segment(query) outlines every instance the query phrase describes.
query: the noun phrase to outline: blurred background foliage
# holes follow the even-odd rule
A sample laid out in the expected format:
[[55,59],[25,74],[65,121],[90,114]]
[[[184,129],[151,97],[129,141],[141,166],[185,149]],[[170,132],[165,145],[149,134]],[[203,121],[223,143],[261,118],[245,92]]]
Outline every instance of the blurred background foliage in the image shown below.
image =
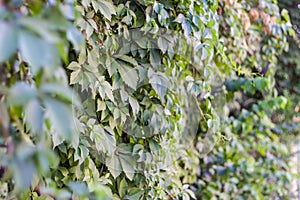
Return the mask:
[[298,150],[297,146],[300,116],[299,93],[299,9],[296,1],[251,0],[167,1],[150,1],[146,0],[128,1],[89,0],[75,1],[0,0],[0,160],[0,198],[9,199],[217,199],[293,199],[298,193],[295,183],[298,179],[296,162],[294,157]]

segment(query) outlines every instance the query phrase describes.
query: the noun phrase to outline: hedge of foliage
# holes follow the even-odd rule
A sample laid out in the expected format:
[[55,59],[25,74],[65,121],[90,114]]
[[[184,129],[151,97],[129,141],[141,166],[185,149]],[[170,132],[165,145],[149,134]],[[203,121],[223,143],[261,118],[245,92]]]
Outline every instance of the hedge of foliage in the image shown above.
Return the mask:
[[0,74],[1,170],[1,198],[38,199],[271,199],[290,197],[289,189],[294,178],[289,161],[290,148],[283,143],[283,133],[295,131],[298,125],[291,122],[290,110],[295,106],[285,93],[276,86],[275,74],[278,69],[278,57],[288,49],[287,35],[295,36],[287,9],[281,9],[271,0],[259,0],[156,1],[144,0],[128,1],[88,0],[76,1],[0,0]]

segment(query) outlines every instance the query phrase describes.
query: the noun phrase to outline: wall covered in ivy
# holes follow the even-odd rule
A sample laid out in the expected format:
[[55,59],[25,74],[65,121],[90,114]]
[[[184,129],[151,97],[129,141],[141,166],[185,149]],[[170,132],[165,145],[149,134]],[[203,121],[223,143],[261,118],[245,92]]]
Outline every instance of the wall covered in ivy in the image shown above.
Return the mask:
[[286,69],[284,63],[299,63],[287,57],[289,46],[297,37],[286,6],[271,0],[247,0],[163,1],[140,0],[132,1],[114,0],[50,1],[26,0],[0,1],[0,166],[0,197],[10,199],[209,199],[290,199],[294,194],[289,190],[296,177],[291,171],[293,167],[290,161],[291,148],[287,143],[298,130],[296,95],[290,97],[298,87],[286,88],[290,81],[291,74],[297,80],[297,74]]

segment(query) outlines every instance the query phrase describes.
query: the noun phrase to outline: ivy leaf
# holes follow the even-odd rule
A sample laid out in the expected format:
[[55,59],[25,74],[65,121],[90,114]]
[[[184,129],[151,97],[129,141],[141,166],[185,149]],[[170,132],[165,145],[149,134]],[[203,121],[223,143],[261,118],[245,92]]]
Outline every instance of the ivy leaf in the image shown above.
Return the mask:
[[16,51],[17,47],[17,31],[12,24],[10,24],[6,22],[0,22],[0,62],[3,62],[9,59],[14,52]]
[[60,59],[57,47],[56,46],[45,41],[44,41],[33,34],[29,32],[25,31],[20,32],[19,42],[20,52],[22,57],[24,61],[28,62],[31,68],[33,73],[36,74],[42,67],[49,66],[53,67],[54,66],[59,66],[60,64]]
[[41,106],[39,102],[35,99],[34,99],[27,104],[25,108],[25,118],[27,123],[28,123],[32,130],[32,132],[36,134],[42,131],[43,125],[43,111]]
[[92,1],[92,4],[94,8],[96,11],[100,11],[101,14],[110,21],[111,21],[111,16],[116,14],[115,8],[114,7],[112,3],[111,5],[111,3],[104,0],[99,0],[97,1]]
[[290,16],[289,18],[288,10],[284,8],[283,10],[282,8],[281,15],[286,21],[290,21]]
[[55,97],[59,97],[62,98],[62,99],[67,101],[68,103],[72,103],[77,106],[80,106],[80,103],[78,98],[70,88],[57,83],[45,83],[47,84],[43,84],[40,88],[40,91],[45,94],[52,95],[58,95]]
[[89,193],[88,188],[86,184],[87,183],[81,182],[71,182],[69,183],[68,184],[68,185],[73,192],[78,195],[87,195]]
[[163,100],[167,90],[168,80],[164,74],[160,72],[155,72],[151,69],[149,69],[148,74],[149,81],[155,91],[162,100]]
[[151,49],[150,52],[150,62],[152,66],[156,69],[161,65],[161,57],[158,51],[154,49]]
[[117,68],[119,64],[115,59],[111,58],[107,58],[106,61],[106,63],[105,63],[109,74],[111,78],[116,72],[117,74]]
[[119,63],[118,68],[118,70],[120,74],[122,79],[125,83],[127,85],[133,89],[136,90],[138,81],[138,73],[137,73],[136,69],[129,67],[125,65],[120,65]]
[[139,110],[139,106],[138,101],[131,97],[129,97],[129,102],[135,116],[137,114]]
[[75,126],[73,118],[73,114],[70,109],[67,105],[58,101],[54,100],[50,98],[46,98],[44,101],[46,108],[47,113],[55,131],[54,130],[54,134],[57,134],[57,137],[63,140],[70,142],[72,142],[74,148],[77,148],[78,146],[79,141],[78,136],[75,132]]
[[28,102],[37,97],[37,92],[35,88],[33,88],[28,84],[24,82],[18,82],[14,84],[10,90],[8,100],[9,104],[14,105],[26,105]]
[[[55,26],[53,22],[53,24],[49,25],[49,21],[47,19],[47,21],[40,18],[28,17],[24,18],[22,18],[18,21],[20,25],[22,25],[25,29],[23,30],[30,30],[36,35],[44,41],[46,42],[53,43],[57,43],[61,42],[61,39],[58,34],[59,33],[52,31],[56,29],[65,30],[64,28],[62,27],[66,27],[68,24],[64,18],[58,17],[57,19],[53,19],[55,20]],[[59,15],[61,14],[55,13]],[[57,28],[56,26],[57,24],[58,26]],[[63,29],[59,29],[62,28],[63,28]]]
[[114,98],[111,85],[106,81],[100,83],[99,91],[100,95],[102,98],[103,100],[105,96],[105,95],[113,102],[114,102]]
[[102,111],[106,109],[106,105],[104,101],[102,101],[99,99],[97,99],[97,112],[100,111]]
[[133,65],[134,66],[138,66],[138,65],[137,61],[133,58],[129,56],[123,55],[117,55],[119,56],[115,56],[118,58]]
[[13,173],[15,180],[15,189],[19,192],[25,189],[31,185],[35,174],[37,174],[37,167],[34,162],[33,158],[35,155],[35,148],[31,145],[24,143],[19,144],[16,149],[16,154],[13,160],[12,161],[12,167]]
[[124,157],[120,157],[120,160],[122,168],[125,174],[129,180],[133,180],[133,178],[135,174],[135,170],[133,166],[134,162],[132,158],[130,157],[132,156],[122,156]]
[[81,69],[81,67],[79,63],[72,61],[74,62],[71,62],[67,68],[71,70],[75,70],[73,71]]
[[75,50],[78,51],[80,50],[80,46],[84,40],[83,39],[82,35],[79,30],[72,26],[73,27],[70,27],[67,31],[67,36],[68,40],[72,43]]
[[113,196],[111,191],[110,188],[107,187],[102,185],[103,184],[99,184],[99,181],[94,181],[96,182],[93,182],[88,186],[90,191],[94,193],[96,197],[96,199],[102,199],[104,200],[113,199]]
[[183,31],[184,31],[184,35],[187,37],[191,34],[192,30],[191,24],[190,23],[183,14],[179,14],[177,18],[173,21],[175,22],[183,24],[182,25]]
[[112,156],[106,159],[106,164],[110,172],[114,178],[116,178],[121,174],[122,170],[121,164],[119,159],[117,155],[113,154]]
[[128,189],[128,184],[125,178],[123,178],[120,182],[118,189],[118,190],[120,197],[124,197],[126,193],[126,192]]
[[31,185],[32,181],[34,176],[37,172],[36,168],[33,162],[29,161],[25,162],[27,161],[21,160],[23,161],[16,161],[18,162],[14,163],[13,168],[15,179],[15,188],[18,192],[19,191],[23,190]]
[[84,7],[86,10],[90,4],[91,0],[82,0],[81,3]]
[[137,188],[130,188],[129,192],[128,193],[124,198],[125,199],[135,200],[139,200],[141,197],[143,193],[143,191],[141,189]]
[[132,180],[134,176],[135,172],[136,161],[133,155],[132,154],[132,148],[130,145],[126,144],[120,144],[118,147],[118,153],[122,168],[125,174],[129,180]]
[[110,156],[112,156],[116,148],[116,141],[114,136],[106,132],[103,128],[98,125],[94,127],[93,128],[93,129],[90,136],[91,140],[95,142],[96,149],[100,152],[102,152],[107,155]]
[[265,91],[263,90],[267,89],[267,87],[268,83],[266,79],[259,77],[258,77],[254,79],[254,83],[256,88],[260,91]]
[[68,67],[68,69],[74,70],[71,73],[70,78],[70,82],[71,86],[73,84],[79,83],[83,78],[83,74],[81,70],[81,65],[80,67],[79,63],[75,62],[71,62]]
[[159,37],[158,40],[158,46],[160,50],[164,53],[167,51],[168,47],[168,42],[165,38],[161,37]]

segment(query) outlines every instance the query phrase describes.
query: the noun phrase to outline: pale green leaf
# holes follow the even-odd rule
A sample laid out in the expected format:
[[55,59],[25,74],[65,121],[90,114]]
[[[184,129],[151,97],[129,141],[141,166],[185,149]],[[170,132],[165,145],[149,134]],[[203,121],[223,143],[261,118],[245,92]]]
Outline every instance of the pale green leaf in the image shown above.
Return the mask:
[[34,74],[35,74],[43,67],[49,66],[52,67],[56,66],[55,67],[60,65],[60,59],[58,49],[55,45],[51,44],[46,41],[44,41],[33,34],[29,32],[25,31],[21,31],[23,32],[20,32],[19,43],[20,51],[21,55],[24,60],[24,61],[28,62]]
[[123,178],[120,183],[118,190],[120,197],[124,197],[125,196],[127,191],[128,191],[128,184],[125,178]]
[[64,19],[65,18],[58,18],[61,20],[55,23],[55,24],[40,18],[34,17],[25,17],[27,18],[22,18],[17,22],[23,26],[24,26],[35,33],[34,35],[36,35],[37,34],[43,41],[51,43],[57,43],[63,41],[60,39],[62,39],[57,32],[53,31],[53,29],[57,29],[56,24],[58,24],[62,22],[63,24],[62,27],[67,27],[68,24],[63,23],[66,22]]
[[121,164],[119,158],[114,153],[113,156],[106,159],[106,164],[110,172],[114,178],[116,178],[121,174],[122,170]]
[[82,68],[81,67],[79,63],[72,61],[67,68],[76,71],[74,70],[78,70]]
[[77,71],[73,71],[70,76],[70,83],[71,85],[74,84],[81,82],[84,76],[81,70],[75,70]]
[[110,21],[111,21],[111,16],[116,14],[115,8],[114,8],[113,4],[107,1],[103,0],[100,0],[96,1],[92,1],[92,4],[94,8],[96,11],[100,11],[101,14]]
[[33,100],[32,100],[26,105],[25,110],[25,117],[26,121],[34,134],[38,134],[42,131],[44,119],[43,116],[44,115],[43,112],[42,108],[39,102],[35,99]]
[[126,176],[129,180],[133,180],[134,174],[135,176],[135,171],[132,161],[133,159],[129,157],[120,157],[122,156],[119,157],[121,164],[122,168]]
[[129,192],[128,193],[124,198],[125,199],[136,200],[140,200],[141,196],[142,196],[143,192],[141,189],[137,188],[130,188]]
[[116,57],[120,59],[133,65],[134,66],[138,66],[138,65],[137,61],[133,58],[129,56],[123,55],[117,55]]
[[25,105],[31,100],[36,98],[37,97],[37,93],[36,89],[32,87],[28,84],[24,82],[18,82],[14,84],[10,90],[8,99],[8,103],[12,105]]
[[71,110],[67,105],[56,100],[54,100],[50,98],[46,98],[44,101],[46,108],[46,110],[52,124],[54,131],[55,129],[54,134],[56,134],[62,139],[71,142],[78,139],[78,135],[76,134],[75,133],[74,125],[73,114]]
[[125,65],[118,65],[118,70],[120,74],[122,79],[125,83],[127,85],[133,89],[135,90],[137,88],[138,78],[138,74],[136,70],[136,69],[129,67]]
[[166,94],[168,84],[168,80],[163,73],[157,72],[155,72],[151,69],[149,69],[148,74],[149,81],[155,91],[162,100],[164,99],[164,97]]
[[137,114],[139,110],[139,106],[138,101],[131,97],[129,97],[129,102],[134,114]]
[[167,51],[168,47],[168,41],[164,38],[162,36],[158,38],[158,46],[160,50],[164,53]]
[[75,50],[78,51],[80,50],[80,47],[83,41],[83,37],[79,30],[72,26],[67,30],[67,36],[68,40],[72,43]]
[[102,101],[99,99],[97,99],[97,111],[102,111],[106,109],[106,105],[104,101]]
[[72,105],[80,106],[80,102],[78,96],[70,89],[72,88],[67,87],[57,83],[46,83],[48,84],[44,84],[40,87],[40,91],[45,94],[52,95],[58,95],[55,97],[60,97],[64,100],[67,100],[68,102],[74,104]]
[[17,41],[18,43],[17,34],[17,30],[13,25],[6,22],[0,22],[0,62],[3,62],[9,59],[16,50],[17,48]]

